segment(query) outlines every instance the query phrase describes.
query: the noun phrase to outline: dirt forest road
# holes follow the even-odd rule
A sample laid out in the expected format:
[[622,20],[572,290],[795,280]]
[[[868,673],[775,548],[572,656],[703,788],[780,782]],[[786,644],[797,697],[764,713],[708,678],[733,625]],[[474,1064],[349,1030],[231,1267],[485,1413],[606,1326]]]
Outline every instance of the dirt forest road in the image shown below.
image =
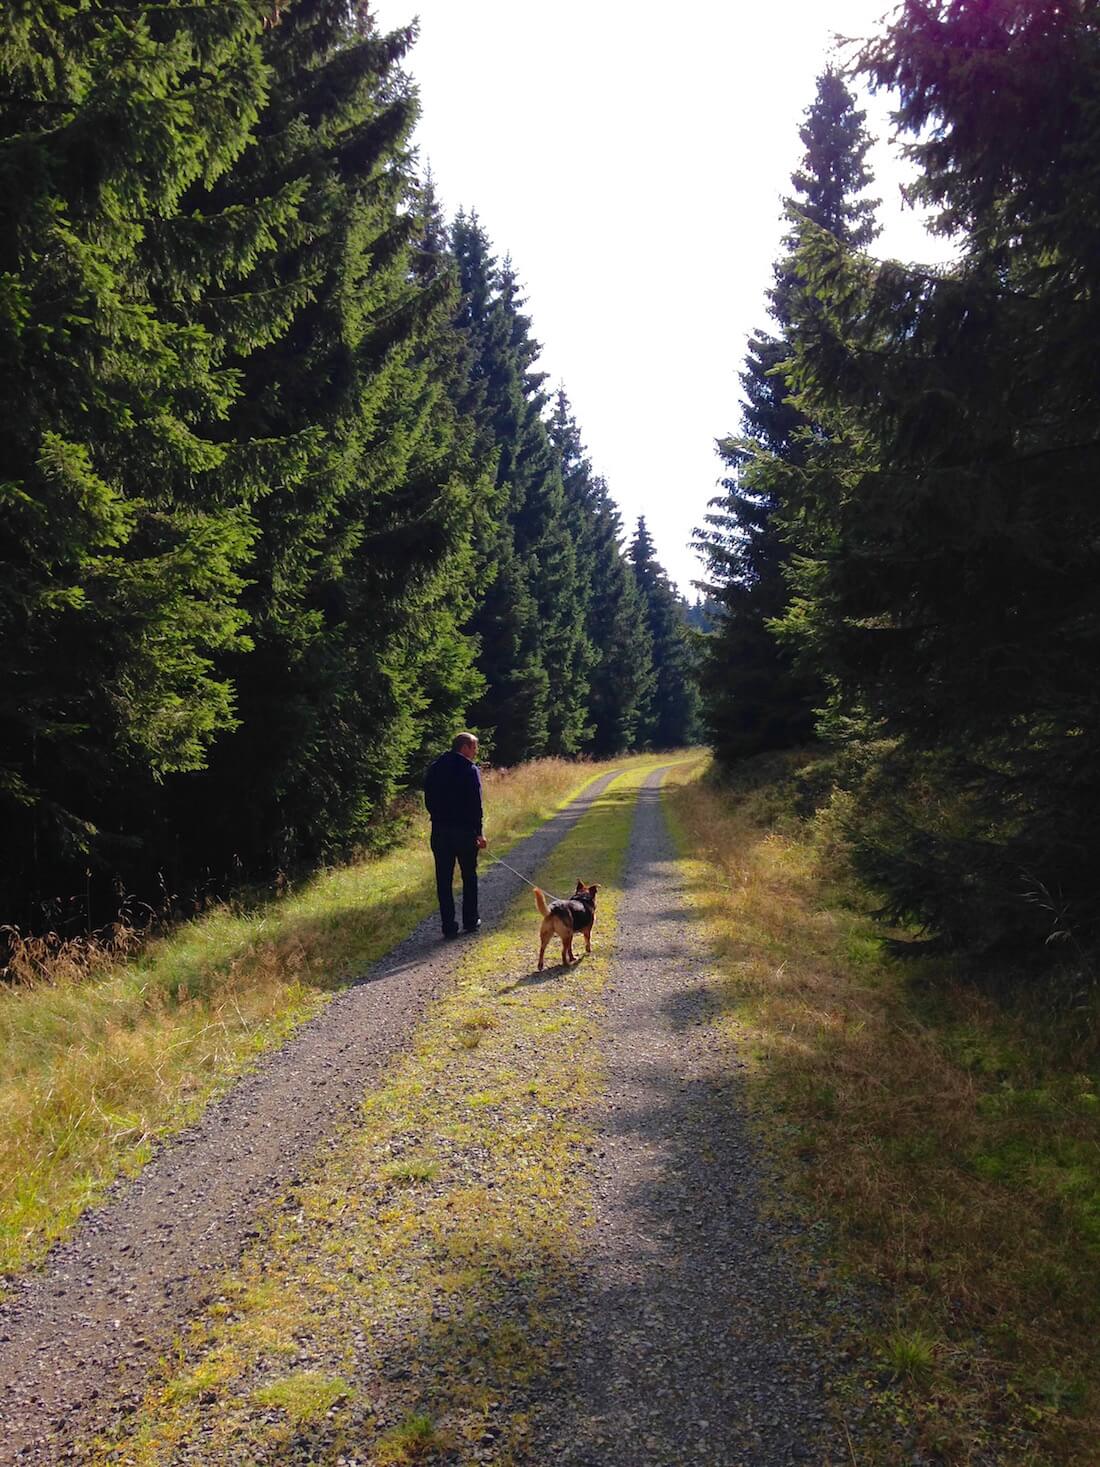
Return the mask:
[[[150,1362],[169,1344],[183,1321],[201,1307],[220,1271],[237,1258],[263,1207],[293,1181],[314,1151],[352,1118],[366,1088],[388,1058],[408,1040],[427,1002],[446,982],[459,957],[454,945],[440,945],[437,917],[426,921],[292,1040],[205,1112],[200,1122],[171,1142],[135,1181],[117,1183],[107,1201],[84,1218],[70,1239],[53,1251],[46,1268],[17,1282],[0,1306],[0,1463],[39,1463],[49,1467],[68,1457],[104,1411],[137,1391]],[[513,850],[510,862],[523,870],[536,868],[615,776],[608,774],[587,787],[578,798]],[[482,920],[489,926],[513,898],[522,884],[501,866],[491,866],[481,881]]]
[[[561,879],[568,860],[623,869],[591,961],[573,971],[530,972],[535,921],[526,890],[498,866],[485,879],[482,939],[440,946],[433,922],[421,928],[91,1216],[0,1312],[0,1461],[7,1463],[328,1463],[340,1467],[420,1461],[613,1467],[686,1463],[746,1467],[849,1463],[849,1450],[830,1411],[812,1301],[801,1292],[780,1246],[786,1224],[764,1218],[761,1166],[739,1110],[737,1060],[717,1035],[713,965],[687,895],[661,798],[662,768],[607,797],[608,775],[516,849],[511,863]],[[175,1378],[163,1356],[212,1299],[249,1296],[269,1315],[246,1337],[224,1306]],[[378,1113],[412,1095],[420,1110],[387,1136],[382,1167],[365,1139],[345,1139],[365,1091]],[[289,1252],[267,1238],[257,1216],[304,1172]],[[430,999],[454,986],[476,996],[475,1008],[438,1009],[460,1042],[433,1049]],[[225,1285],[236,1267],[251,1268],[251,1291]]]
[[660,770],[641,789],[627,860],[603,1044],[609,1079],[596,1122],[600,1143],[595,1213],[574,1316],[572,1386],[548,1416],[557,1426],[541,1447],[539,1460],[577,1467],[696,1463],[714,1467],[777,1467],[781,1464],[845,1462],[848,1449],[826,1422],[822,1367],[807,1334],[812,1312],[775,1245],[782,1228],[762,1221],[762,1177],[737,1104],[737,1069],[708,1023],[714,1012],[710,958],[690,909],[660,796]]

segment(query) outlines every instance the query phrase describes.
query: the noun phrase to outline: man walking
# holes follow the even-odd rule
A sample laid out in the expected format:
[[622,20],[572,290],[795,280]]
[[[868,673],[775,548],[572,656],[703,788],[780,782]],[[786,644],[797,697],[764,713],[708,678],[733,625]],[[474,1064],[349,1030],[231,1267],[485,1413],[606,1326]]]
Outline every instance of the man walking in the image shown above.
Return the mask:
[[477,765],[478,739],[468,731],[455,735],[451,750],[434,761],[427,773],[424,785],[425,803],[432,821],[431,846],[435,861],[437,892],[444,938],[458,936],[453,889],[454,863],[458,861],[462,879],[462,926],[467,933],[479,928],[477,854],[487,845],[482,833],[483,818],[481,780]]

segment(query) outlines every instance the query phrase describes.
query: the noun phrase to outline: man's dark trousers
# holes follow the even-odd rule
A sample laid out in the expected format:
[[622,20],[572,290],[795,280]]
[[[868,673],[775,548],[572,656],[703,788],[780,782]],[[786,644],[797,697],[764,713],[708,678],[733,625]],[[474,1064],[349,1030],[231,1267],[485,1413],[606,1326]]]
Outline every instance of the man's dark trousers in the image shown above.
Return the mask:
[[443,931],[446,935],[457,932],[453,888],[454,866],[458,861],[463,885],[462,910],[463,927],[470,931],[478,926],[477,834],[473,831],[450,826],[432,824],[431,847],[435,861],[437,892]]

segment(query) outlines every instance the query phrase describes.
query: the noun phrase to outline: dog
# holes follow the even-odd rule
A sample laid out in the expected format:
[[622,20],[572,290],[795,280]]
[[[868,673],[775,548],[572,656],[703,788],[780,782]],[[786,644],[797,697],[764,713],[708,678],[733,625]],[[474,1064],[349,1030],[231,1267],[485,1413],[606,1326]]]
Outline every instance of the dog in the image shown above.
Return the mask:
[[582,933],[585,940],[585,953],[591,953],[591,933],[595,916],[597,885],[587,885],[578,879],[575,894],[569,899],[550,903],[542,890],[536,887],[534,891],[537,909],[543,918],[540,930],[540,947],[537,970],[543,971],[546,948],[552,936],[557,935],[562,941],[563,963],[567,965],[581,960],[573,954],[572,945],[575,934]]

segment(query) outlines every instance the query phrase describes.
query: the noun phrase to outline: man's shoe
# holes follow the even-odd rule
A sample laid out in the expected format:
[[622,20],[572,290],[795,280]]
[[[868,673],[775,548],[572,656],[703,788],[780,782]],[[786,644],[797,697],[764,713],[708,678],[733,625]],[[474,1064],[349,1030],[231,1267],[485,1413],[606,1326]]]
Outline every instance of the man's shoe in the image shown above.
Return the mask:
[[457,938],[459,935],[459,928],[456,926],[452,928],[444,929],[442,935],[444,940],[449,940]]
[[480,928],[482,924],[479,918],[472,926],[464,926],[464,932],[467,934],[471,934],[477,932]]

